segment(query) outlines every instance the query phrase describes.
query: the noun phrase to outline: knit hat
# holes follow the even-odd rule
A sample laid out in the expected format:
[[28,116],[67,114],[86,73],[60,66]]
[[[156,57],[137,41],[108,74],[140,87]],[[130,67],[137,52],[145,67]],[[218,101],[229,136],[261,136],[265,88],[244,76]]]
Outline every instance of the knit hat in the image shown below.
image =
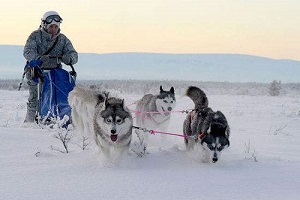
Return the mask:
[[58,26],[59,28],[60,26],[61,21],[62,23],[62,19],[59,14],[55,11],[49,11],[47,12],[43,15],[43,16],[41,24],[43,28],[47,30],[48,29],[50,25],[54,24]]

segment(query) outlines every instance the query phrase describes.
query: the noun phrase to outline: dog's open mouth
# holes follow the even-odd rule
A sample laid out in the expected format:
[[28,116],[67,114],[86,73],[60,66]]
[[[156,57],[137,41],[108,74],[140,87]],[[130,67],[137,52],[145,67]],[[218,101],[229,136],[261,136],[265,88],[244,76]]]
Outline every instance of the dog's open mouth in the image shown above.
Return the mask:
[[162,106],[162,109],[164,113],[165,116],[169,116],[170,114],[170,112],[165,110]]
[[116,141],[118,137],[117,135],[111,135],[110,137],[113,142],[117,142]]

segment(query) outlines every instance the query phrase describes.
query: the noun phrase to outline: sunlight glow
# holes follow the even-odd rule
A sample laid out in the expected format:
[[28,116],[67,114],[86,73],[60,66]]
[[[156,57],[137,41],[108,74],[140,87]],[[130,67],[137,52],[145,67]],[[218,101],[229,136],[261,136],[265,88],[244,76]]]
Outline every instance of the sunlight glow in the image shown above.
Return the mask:
[[27,1],[12,0],[8,1],[1,0],[0,17],[0,24],[2,28],[0,35],[0,44],[24,45],[29,34],[38,27],[43,13],[49,10],[56,10],[64,20],[61,27],[63,33],[69,37],[76,49],[80,52],[98,53],[119,52],[148,52],[171,53],[232,53],[256,55],[274,58],[282,58],[300,60],[300,41],[299,37],[300,33],[300,1],[292,0],[281,1],[259,0],[248,1],[222,0],[211,1],[205,0],[183,0],[147,0],[143,1],[137,0],[124,1],[118,0],[82,0],[66,1],[54,0],[50,2],[45,2],[31,0]]

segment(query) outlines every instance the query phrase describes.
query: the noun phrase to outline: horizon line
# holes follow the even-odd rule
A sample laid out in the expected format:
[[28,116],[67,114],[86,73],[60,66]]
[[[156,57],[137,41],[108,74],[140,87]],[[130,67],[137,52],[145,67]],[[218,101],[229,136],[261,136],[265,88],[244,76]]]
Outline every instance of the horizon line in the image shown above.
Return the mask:
[[[108,52],[104,53],[86,52],[77,52],[80,54],[96,54],[100,55],[107,54],[156,54],[175,55],[233,55],[248,56],[253,57],[270,59],[275,60],[284,60],[291,61],[300,62],[300,60],[291,59],[285,58],[278,58],[270,57],[259,55],[252,54],[234,53],[175,53],[157,52],[149,52],[143,51],[139,52],[134,51],[130,52]],[[24,45],[8,44],[0,44],[0,46],[4,46],[19,47],[24,47]]]

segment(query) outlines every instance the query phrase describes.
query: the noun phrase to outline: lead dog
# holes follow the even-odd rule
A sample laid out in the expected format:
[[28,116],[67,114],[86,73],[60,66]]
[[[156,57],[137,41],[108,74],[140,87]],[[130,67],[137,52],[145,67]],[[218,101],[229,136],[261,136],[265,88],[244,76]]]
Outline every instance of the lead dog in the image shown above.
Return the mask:
[[69,94],[68,101],[72,108],[72,124],[79,130],[85,134],[93,137],[98,147],[105,157],[110,159],[113,154],[116,158],[128,150],[129,148],[132,136],[132,129],[133,119],[128,109],[124,105],[124,100],[116,97],[109,97],[108,93],[95,91],[82,88],[76,86]]
[[209,162],[210,159],[213,163],[217,162],[220,157],[222,150],[230,146],[230,142],[229,141],[230,129],[227,121],[223,113],[219,111],[214,112],[211,108],[208,107],[208,100],[205,93],[200,89],[191,85],[186,91],[186,95],[191,98],[195,105],[195,108],[187,116],[183,124],[183,134],[189,137],[185,138],[186,149],[190,150],[194,149],[195,145],[199,144],[202,149],[202,156],[201,160],[204,162]]
[[[172,86],[169,91],[164,91],[161,85],[159,94],[155,95],[151,94],[147,94],[140,99],[137,103],[136,110],[137,110],[136,117],[136,122],[137,126],[151,130],[167,131],[170,120],[171,112],[174,108],[176,104],[175,92]],[[140,141],[141,145],[146,147],[148,142],[148,138],[149,132],[144,132],[140,130],[136,130],[136,133]]]

